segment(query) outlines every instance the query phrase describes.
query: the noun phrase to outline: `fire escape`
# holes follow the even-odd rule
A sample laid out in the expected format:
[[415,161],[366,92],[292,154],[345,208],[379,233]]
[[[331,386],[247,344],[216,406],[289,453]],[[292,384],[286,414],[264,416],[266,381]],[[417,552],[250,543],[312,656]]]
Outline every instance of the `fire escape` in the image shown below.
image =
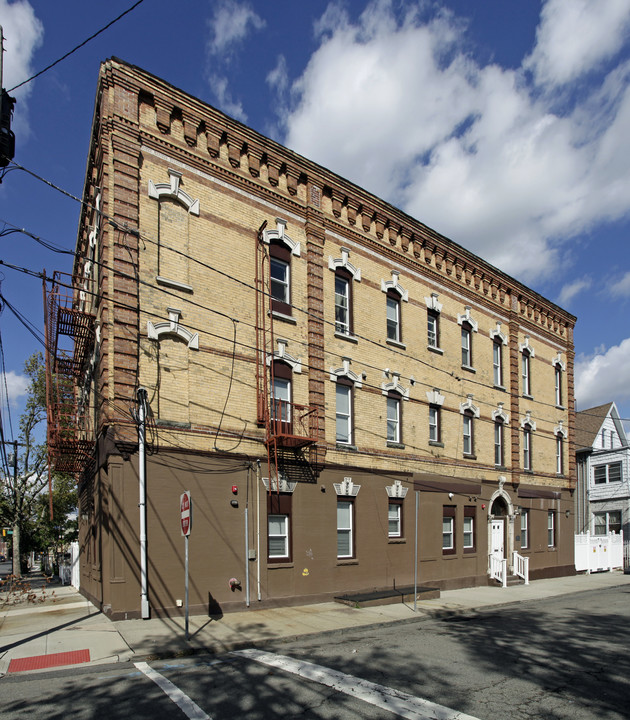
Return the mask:
[[54,272],[50,290],[44,281],[46,348],[47,438],[50,467],[58,471],[78,476],[92,456],[94,443],[86,439],[81,420],[82,413],[79,409],[79,392],[94,348],[95,336],[95,316],[79,308],[79,302],[73,290],[72,275]]
[[294,403],[290,394],[288,399],[278,397],[274,391],[276,380],[273,359],[279,359],[274,353],[274,336],[269,252],[263,238],[264,228],[257,235],[256,278],[256,353],[257,419],[258,425],[265,428],[265,443],[270,476],[269,490],[280,491],[282,480],[314,482],[315,476],[311,455],[315,453],[320,426],[320,416],[318,407]]

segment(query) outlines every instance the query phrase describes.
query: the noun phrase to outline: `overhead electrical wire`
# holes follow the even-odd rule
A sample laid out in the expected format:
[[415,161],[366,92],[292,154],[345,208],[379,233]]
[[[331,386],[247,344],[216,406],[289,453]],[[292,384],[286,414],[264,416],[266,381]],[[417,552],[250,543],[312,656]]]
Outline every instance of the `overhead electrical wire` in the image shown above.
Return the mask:
[[[115,228],[124,233],[129,233],[150,244],[159,244],[156,240],[140,233],[137,229],[127,227],[110,218],[106,213],[34,172],[14,162],[16,167],[84,206],[97,212]],[[377,341],[367,337],[356,335],[356,337],[378,347],[439,372],[443,373],[453,379],[486,388],[493,387],[473,378],[461,377],[454,372],[440,367],[392,347],[383,345]],[[253,291],[259,292],[254,286],[176,248],[165,247],[171,251],[179,255],[227,278]],[[187,303],[231,320],[231,316],[198,303],[193,302],[187,299]],[[308,316],[313,316],[310,312],[296,305],[291,305],[295,310]],[[95,260],[95,264],[101,265],[123,277],[132,277],[107,267],[107,265]],[[335,325],[332,321],[313,315],[318,321],[328,325]],[[414,383],[430,387],[435,385],[413,378]],[[162,292],[181,299],[180,296],[163,288],[157,288]],[[538,405],[555,408],[555,404],[537,401]],[[145,281],[133,278],[140,283],[155,289],[154,285]],[[363,363],[365,366],[378,372],[383,369]],[[399,374],[400,379],[412,381],[412,378]],[[492,403],[478,401],[478,404],[484,404],[494,407]],[[63,251],[64,254],[78,255],[73,251]],[[451,390],[443,390],[451,394],[462,395]],[[29,274],[36,275],[33,271],[21,269]],[[252,324],[245,322],[245,326],[256,327]],[[306,346],[307,342],[295,341]],[[0,262],[8,267],[13,267],[6,263]],[[544,419],[537,416],[531,419]],[[30,233],[26,233],[31,237],[36,238]],[[205,329],[200,331],[207,332]]]
[[97,37],[145,1],[143,0],[138,0],[134,4],[107,24],[71,50],[38,72],[11,88],[8,92],[10,93],[32,81],[57,65]]

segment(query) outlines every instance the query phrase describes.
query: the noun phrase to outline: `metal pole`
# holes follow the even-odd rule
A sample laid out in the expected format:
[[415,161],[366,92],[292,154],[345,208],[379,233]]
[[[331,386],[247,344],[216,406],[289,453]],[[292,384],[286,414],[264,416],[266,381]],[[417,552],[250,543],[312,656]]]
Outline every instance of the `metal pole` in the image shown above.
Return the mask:
[[185,534],[185,638],[187,642],[189,638],[189,536]]
[[258,601],[261,601],[261,572],[260,549],[260,472],[260,468],[261,464],[260,459],[257,459],[256,481],[257,495],[256,510],[257,532],[257,547],[256,551],[257,567],[257,597]]
[[414,574],[414,612],[417,612],[417,601],[418,579],[418,517],[419,497],[419,493],[417,490],[415,493],[415,547]]
[[148,619],[150,615],[148,598],[147,567],[147,544],[146,521],[146,465],[145,442],[146,404],[147,394],[146,388],[138,388],[137,395],[139,405],[138,420],[139,455],[139,528],[140,552],[141,598],[141,619]]

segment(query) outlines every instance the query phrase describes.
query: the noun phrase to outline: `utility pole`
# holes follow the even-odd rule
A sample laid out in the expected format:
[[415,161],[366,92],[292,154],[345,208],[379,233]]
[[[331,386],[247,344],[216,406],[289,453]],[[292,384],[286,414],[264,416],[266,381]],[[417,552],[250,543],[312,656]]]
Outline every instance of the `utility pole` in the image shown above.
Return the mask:
[[[10,96],[3,86],[3,68],[4,38],[2,26],[0,26],[0,85],[1,93],[0,116],[0,168],[6,167],[13,158],[15,154],[15,136],[11,129],[11,122],[13,113],[13,109],[16,99]],[[2,178],[0,175],[0,183]]]
[[[13,537],[12,546],[13,550],[12,555],[12,574],[17,578],[21,577],[21,572],[20,553],[15,550],[20,548],[20,537],[19,514],[16,509],[13,520]],[[14,441],[13,463],[14,479],[14,488],[17,488],[18,474],[18,442]]]

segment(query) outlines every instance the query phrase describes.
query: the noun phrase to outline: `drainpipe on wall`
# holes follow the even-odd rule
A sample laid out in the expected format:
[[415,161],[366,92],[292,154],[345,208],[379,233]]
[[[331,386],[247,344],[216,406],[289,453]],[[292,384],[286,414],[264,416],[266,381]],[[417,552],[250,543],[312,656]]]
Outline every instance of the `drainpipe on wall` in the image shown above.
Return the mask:
[[245,529],[245,571],[246,593],[246,607],[250,608],[250,583],[249,560],[249,517],[248,513],[249,509],[249,490],[251,466],[248,466],[247,472],[246,491],[245,514],[244,513]]
[[147,588],[147,544],[146,521],[146,454],[145,450],[146,410],[147,393],[146,389],[141,387],[137,390],[137,395],[139,407],[138,412],[139,474],[139,525],[141,593],[141,619],[148,619],[150,615]]
[[257,598],[260,603],[261,599],[261,578],[260,549],[260,474],[261,460],[257,459],[256,481],[257,495],[256,509],[257,525],[257,547],[256,551],[257,569]]

